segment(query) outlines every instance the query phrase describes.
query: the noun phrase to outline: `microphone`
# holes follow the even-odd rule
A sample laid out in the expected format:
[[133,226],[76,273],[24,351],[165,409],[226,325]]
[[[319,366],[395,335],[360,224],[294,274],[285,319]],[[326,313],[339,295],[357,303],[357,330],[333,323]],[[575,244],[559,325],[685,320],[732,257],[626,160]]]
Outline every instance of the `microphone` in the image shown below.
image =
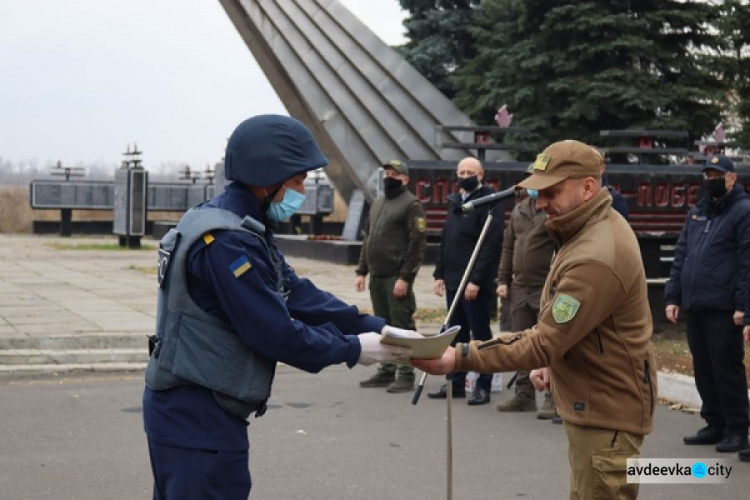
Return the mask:
[[473,211],[476,207],[488,204],[499,202],[511,197],[515,195],[516,187],[513,186],[509,188],[489,195],[484,196],[472,201],[462,204],[461,209],[465,212]]

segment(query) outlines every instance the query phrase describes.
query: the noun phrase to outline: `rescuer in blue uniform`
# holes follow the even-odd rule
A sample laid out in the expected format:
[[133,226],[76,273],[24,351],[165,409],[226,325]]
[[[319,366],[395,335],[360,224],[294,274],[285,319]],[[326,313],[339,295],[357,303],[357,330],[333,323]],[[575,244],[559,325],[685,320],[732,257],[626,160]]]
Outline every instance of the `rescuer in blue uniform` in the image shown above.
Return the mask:
[[749,406],[742,334],[742,326],[746,311],[746,279],[750,270],[750,203],[743,187],[739,182],[734,164],[728,156],[717,154],[708,157],[703,167],[704,196],[688,213],[675,249],[675,256],[664,291],[665,313],[668,320],[676,324],[682,314],[685,318],[688,344],[693,360],[695,384],[702,401],[700,414],[707,425],[694,433],[683,437],[685,445],[715,445],[716,451],[727,453],[740,451],[748,447]]
[[151,355],[146,373],[143,410],[154,482],[154,499],[247,499],[251,486],[248,456],[247,418],[254,412],[257,418],[265,412],[277,361],[314,373],[329,365],[405,361],[410,350],[380,344],[380,332],[385,325],[384,319],[364,314],[296,275],[277,248],[270,227],[292,215],[303,202],[305,173],[328,164],[309,130],[294,118],[265,114],[243,121],[229,138],[225,156],[225,177],[232,181],[220,195],[188,211],[159,244],[159,284],[156,333],[151,339]]

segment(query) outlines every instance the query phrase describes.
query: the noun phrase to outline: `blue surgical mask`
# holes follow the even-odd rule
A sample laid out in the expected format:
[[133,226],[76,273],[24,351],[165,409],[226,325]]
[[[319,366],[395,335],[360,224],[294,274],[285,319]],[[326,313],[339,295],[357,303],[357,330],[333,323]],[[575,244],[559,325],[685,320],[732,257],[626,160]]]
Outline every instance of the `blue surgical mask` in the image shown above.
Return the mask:
[[287,189],[284,185],[285,193],[281,201],[277,202],[271,202],[266,212],[268,219],[275,222],[281,222],[295,213],[301,206],[305,199],[305,194],[291,189]]
[[530,198],[536,199],[538,196],[538,190],[532,189],[526,189],[527,193]]

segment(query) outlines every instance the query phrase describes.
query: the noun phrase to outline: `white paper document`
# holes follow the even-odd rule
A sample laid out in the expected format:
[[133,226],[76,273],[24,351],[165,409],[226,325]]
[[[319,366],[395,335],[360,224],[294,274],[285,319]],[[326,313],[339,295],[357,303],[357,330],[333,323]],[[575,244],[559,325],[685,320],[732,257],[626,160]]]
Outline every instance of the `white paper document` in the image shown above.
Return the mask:
[[409,330],[405,330],[388,326],[384,328],[381,343],[409,347],[413,350],[409,358],[416,359],[432,359],[441,357],[460,330],[460,326],[456,325],[451,327],[440,333],[434,335],[420,334]]

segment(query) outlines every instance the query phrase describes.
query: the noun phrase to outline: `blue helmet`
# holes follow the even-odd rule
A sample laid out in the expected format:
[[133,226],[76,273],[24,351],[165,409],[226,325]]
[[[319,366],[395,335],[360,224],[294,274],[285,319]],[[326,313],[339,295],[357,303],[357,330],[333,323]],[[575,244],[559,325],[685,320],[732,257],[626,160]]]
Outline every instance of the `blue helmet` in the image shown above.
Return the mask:
[[225,178],[253,186],[268,186],[282,182],[298,174],[326,166],[329,162],[319,148],[309,129],[297,119],[280,115],[259,115],[241,122],[230,136],[225,153]]

